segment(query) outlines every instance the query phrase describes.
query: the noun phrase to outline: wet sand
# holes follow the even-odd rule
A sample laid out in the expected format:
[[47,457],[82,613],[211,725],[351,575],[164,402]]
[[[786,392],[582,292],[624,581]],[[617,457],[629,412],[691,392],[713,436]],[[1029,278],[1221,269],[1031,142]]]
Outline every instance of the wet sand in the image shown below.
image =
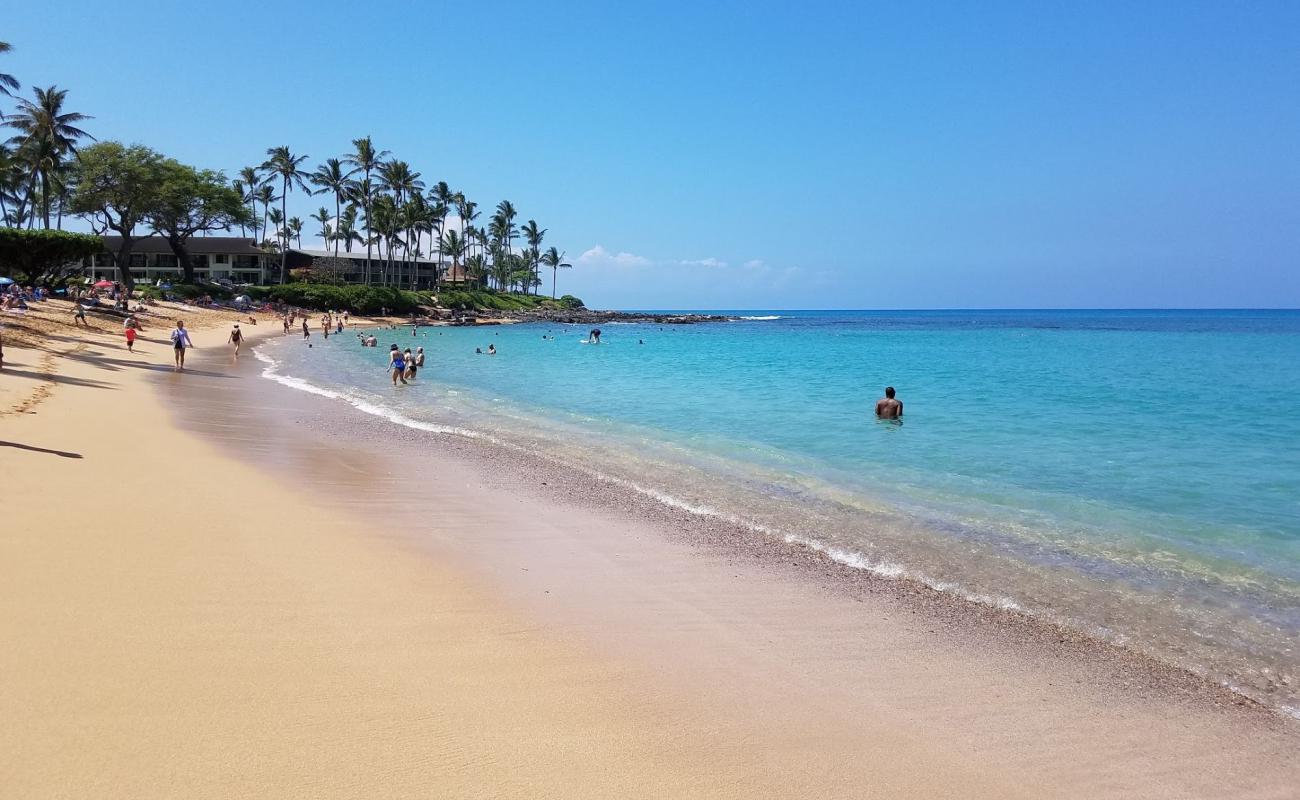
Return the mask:
[[[0,698],[7,724],[0,729],[0,783],[20,796],[895,797],[1291,797],[1300,780],[1295,726],[1180,673],[992,611],[965,608],[839,568],[814,555],[732,532],[619,490],[549,471],[546,462],[447,437],[402,429],[344,406],[255,378],[261,366],[246,355],[234,367],[224,349],[198,350],[186,376],[142,369],[94,346],[69,362],[65,382],[34,413],[0,420],[5,489],[26,500],[8,512],[0,539]],[[175,470],[132,471],[132,453],[142,446],[171,453]]]

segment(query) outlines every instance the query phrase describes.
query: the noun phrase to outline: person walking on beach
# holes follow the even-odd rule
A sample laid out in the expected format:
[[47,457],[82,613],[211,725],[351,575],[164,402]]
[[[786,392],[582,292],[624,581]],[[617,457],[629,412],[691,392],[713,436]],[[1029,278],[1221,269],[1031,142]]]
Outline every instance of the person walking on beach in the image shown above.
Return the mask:
[[133,346],[137,336],[137,325],[135,316],[130,316],[124,323],[124,330],[128,352],[133,352]]
[[305,316],[302,320],[302,327],[303,337],[306,341],[310,336],[309,325]]
[[885,397],[878,401],[875,408],[875,413],[878,419],[897,420],[903,415],[903,403],[895,398],[896,393],[894,387],[890,386],[885,388]]
[[175,361],[175,371],[184,371],[185,353],[186,349],[193,346],[187,330],[185,329],[183,320],[178,319],[176,323],[176,327],[171,333],[171,338],[173,345]]
[[286,316],[282,318],[283,326],[283,334],[286,335],[289,333],[290,324],[290,317]]
[[228,340],[229,342],[234,344],[234,356],[237,360],[240,351],[243,339],[243,335],[238,324],[234,324]]
[[390,350],[390,360],[389,365],[390,376],[394,386],[397,386],[399,379],[403,385],[408,384],[405,378],[406,364],[402,354],[394,343]]
[[74,304],[75,311],[74,316],[74,327],[79,323],[88,327],[90,327],[85,314],[85,307],[78,302]]

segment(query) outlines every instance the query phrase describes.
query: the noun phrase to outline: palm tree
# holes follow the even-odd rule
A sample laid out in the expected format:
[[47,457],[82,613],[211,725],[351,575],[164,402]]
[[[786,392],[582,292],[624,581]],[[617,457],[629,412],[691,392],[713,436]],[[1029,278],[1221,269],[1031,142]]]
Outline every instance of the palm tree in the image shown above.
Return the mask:
[[296,241],[299,248],[301,248],[301,232],[304,226],[304,222],[301,218],[294,216],[288,220],[287,225],[288,230]]
[[[20,87],[19,81],[10,74],[0,73],[0,94],[7,96],[12,96],[11,91],[17,91]],[[6,42],[0,42],[0,53],[6,53],[12,51],[12,46]],[[3,119],[3,115],[0,115],[0,119]]]
[[[288,146],[272,147],[267,150],[268,160],[261,166],[282,180],[281,209],[282,217],[287,215],[287,196],[295,186],[311,196],[311,190],[306,187],[307,174],[300,167],[307,159],[306,155],[294,156]],[[288,283],[287,253],[287,246],[281,250],[281,283]]]
[[557,248],[552,246],[541,256],[540,263],[553,269],[553,283],[552,300],[556,299],[556,277],[559,268],[571,268],[572,264],[564,262],[565,253],[561,252],[557,252]]
[[[269,209],[269,220],[271,224],[275,226],[276,238],[275,246],[282,253],[286,248],[282,243],[284,228],[282,227],[284,220],[283,212],[279,209],[273,207]],[[264,227],[264,231],[270,229]]]
[[60,171],[67,153],[76,154],[76,143],[81,138],[95,138],[73,124],[91,118],[82,114],[62,110],[68,91],[52,86],[45,89],[34,88],[35,101],[19,98],[17,113],[6,118],[5,125],[20,132],[9,141],[21,148],[26,157],[30,174],[29,194],[34,196],[37,180],[40,184],[42,218],[46,229],[50,227],[50,201],[52,194],[52,180]]
[[353,242],[360,242],[364,239],[355,227],[357,210],[356,205],[349,205],[338,221],[335,236],[335,241],[343,240],[346,253],[351,254]]
[[[255,202],[261,202],[263,206],[263,211],[262,238],[265,239],[265,234],[268,229],[267,216],[269,211],[272,210],[272,204],[280,199],[274,194],[274,187],[269,183],[262,183],[258,188],[255,194]],[[257,232],[255,228],[255,241],[257,236]],[[254,203],[254,211],[256,206]]]
[[240,180],[247,189],[246,201],[250,203],[251,209],[251,224],[254,242],[258,241],[258,233],[256,207],[258,199],[258,192],[264,181],[256,167],[246,166],[240,170]]
[[441,252],[451,256],[453,260],[452,271],[453,275],[460,269],[460,259],[465,250],[464,241],[460,234],[453,229],[442,234],[440,244]]
[[[356,169],[345,171],[342,160],[335,158],[329,158],[313,172],[310,179],[312,183],[322,190],[331,192],[336,200],[335,220],[341,216],[341,207],[344,196],[348,193],[350,179],[356,173]],[[338,241],[335,239],[334,256],[338,257]]]
[[376,151],[370,136],[353,140],[354,153],[344,159],[343,163],[355,166],[363,175],[363,180],[356,185],[360,192],[359,201],[365,215],[367,253],[365,279],[368,284],[370,277],[371,244],[373,239],[371,218],[372,188],[370,181],[371,174],[379,164],[382,158],[388,155],[388,151]]
[[533,273],[533,277],[530,282],[536,283],[539,279],[540,246],[547,229],[539,229],[535,220],[530,219],[520,230],[528,245],[528,266]]
[[333,235],[331,224],[332,219],[327,208],[322,206],[317,213],[311,215],[311,219],[319,223],[321,226],[319,233],[325,244],[327,251]]

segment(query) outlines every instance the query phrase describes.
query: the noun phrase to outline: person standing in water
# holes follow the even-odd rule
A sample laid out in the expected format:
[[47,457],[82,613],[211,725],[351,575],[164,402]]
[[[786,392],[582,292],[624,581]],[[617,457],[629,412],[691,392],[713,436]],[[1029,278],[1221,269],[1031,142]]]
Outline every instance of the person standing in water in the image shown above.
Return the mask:
[[424,368],[425,356],[423,347],[418,347],[415,356],[415,366],[419,368]]
[[306,341],[310,336],[309,325],[305,316],[302,320],[302,327],[303,337]]
[[228,342],[234,344],[234,357],[237,358],[240,351],[243,339],[243,335],[238,324],[235,323],[229,337]]
[[902,402],[896,399],[894,387],[890,386],[885,388],[885,397],[877,401],[875,412],[877,418],[882,419],[893,420],[900,419],[903,414],[903,406]]
[[388,366],[393,385],[397,386],[399,379],[404,386],[407,382],[405,378],[406,364],[402,354],[394,343],[390,351],[390,361]]
[[185,329],[183,320],[178,319],[176,323],[176,327],[171,333],[170,337],[173,344],[175,363],[175,371],[184,371],[185,353],[186,349],[193,346],[187,330]]

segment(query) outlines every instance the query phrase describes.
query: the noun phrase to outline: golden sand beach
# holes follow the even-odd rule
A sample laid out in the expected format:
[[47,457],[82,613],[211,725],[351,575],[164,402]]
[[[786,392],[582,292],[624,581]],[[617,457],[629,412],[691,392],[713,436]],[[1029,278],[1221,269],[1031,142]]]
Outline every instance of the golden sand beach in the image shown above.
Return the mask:
[[[428,458],[434,515],[377,514],[402,488],[383,452],[293,433],[304,399],[268,388],[227,402],[237,383],[257,380],[247,356],[234,366],[224,343],[231,314],[193,315],[197,348],[188,375],[172,374],[164,319],[151,324],[135,354],[127,354],[116,329],[74,330],[56,315],[5,342],[5,369],[0,374],[0,641],[0,797],[96,797],[1294,797],[1300,779],[1295,728],[1263,711],[1133,683],[1132,672],[1072,649],[934,634],[940,623],[888,597],[842,595],[757,560],[738,560],[658,534],[660,524],[489,485],[472,461],[451,453],[394,453],[398,459]],[[268,441],[286,466],[243,454]],[[177,406],[203,401],[205,414],[177,415]]]

